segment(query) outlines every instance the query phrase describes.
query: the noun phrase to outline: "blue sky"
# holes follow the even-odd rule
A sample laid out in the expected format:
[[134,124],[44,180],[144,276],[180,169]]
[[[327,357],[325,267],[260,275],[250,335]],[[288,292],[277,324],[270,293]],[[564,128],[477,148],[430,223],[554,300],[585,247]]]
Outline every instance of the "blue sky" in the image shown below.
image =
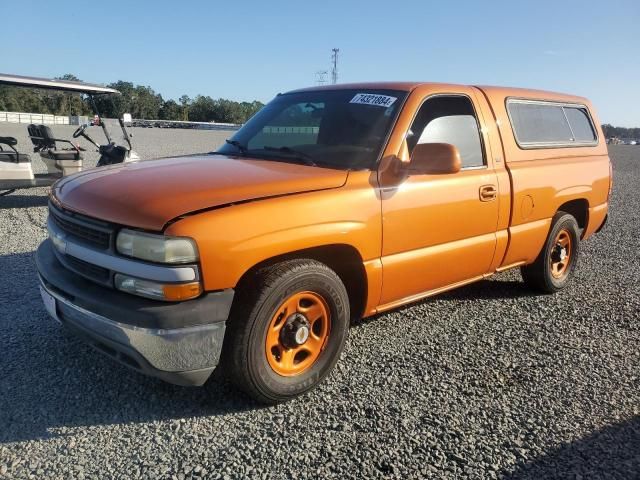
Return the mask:
[[330,70],[331,47],[340,47],[339,78],[341,82],[380,80],[417,80],[527,87],[552,90],[587,96],[595,103],[601,122],[624,126],[640,126],[640,4],[639,0],[581,1],[464,1],[432,2],[425,0],[384,1],[233,1],[84,1],[80,2],[3,0],[3,27],[0,31],[0,72],[50,77],[72,72],[85,81],[108,83],[120,79],[150,86],[167,98],[199,94],[242,100],[269,100],[279,92],[314,84],[316,70]]

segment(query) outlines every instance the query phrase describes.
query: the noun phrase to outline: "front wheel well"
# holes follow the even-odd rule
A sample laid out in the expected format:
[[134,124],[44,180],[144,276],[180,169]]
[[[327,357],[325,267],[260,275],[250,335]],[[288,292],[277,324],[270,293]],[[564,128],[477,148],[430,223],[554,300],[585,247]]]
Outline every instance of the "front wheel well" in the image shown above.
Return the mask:
[[336,272],[345,286],[349,297],[352,320],[359,318],[364,314],[367,298],[367,279],[362,257],[356,248],[347,244],[333,244],[299,250],[269,258],[255,265],[245,272],[236,285],[236,289],[241,288],[257,271],[283,261],[297,259],[311,259],[323,263]]
[[571,214],[576,220],[580,229],[583,231],[586,229],[588,222],[588,217],[589,205],[587,199],[576,199],[563,203],[558,209],[558,211],[562,211]]

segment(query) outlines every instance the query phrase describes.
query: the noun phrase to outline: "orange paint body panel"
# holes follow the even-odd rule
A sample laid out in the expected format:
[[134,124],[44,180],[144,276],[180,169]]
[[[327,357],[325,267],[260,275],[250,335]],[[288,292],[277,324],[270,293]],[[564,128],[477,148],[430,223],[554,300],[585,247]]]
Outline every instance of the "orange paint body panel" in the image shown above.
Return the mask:
[[150,230],[162,230],[167,222],[181,215],[222,205],[269,197],[341,187],[344,183],[348,174],[343,171],[306,167],[287,163],[259,160],[249,160],[218,155],[204,155],[163,159],[152,161],[127,163],[85,171],[71,178],[65,177],[55,184],[54,195],[65,207],[79,213],[115,223]]
[[[54,200],[68,210],[128,227],[193,238],[197,244],[204,291],[235,289],[244,275],[258,265],[284,257],[302,257],[338,247],[348,250],[364,276],[361,291],[364,317],[488,276],[498,271],[533,262],[544,246],[555,214],[564,208],[577,217],[585,239],[601,228],[608,212],[610,164],[603,135],[592,105],[584,98],[531,90],[408,82],[345,85],[299,90],[305,92],[334,89],[388,89],[408,93],[380,153],[380,159],[375,168],[352,171],[221,155],[207,155],[142,162],[88,171],[59,181],[53,192]],[[465,98],[473,108],[484,163],[455,172],[434,174],[408,171],[411,160],[408,139],[421,106],[429,99],[444,97]],[[596,139],[591,145],[531,148],[518,146],[506,105],[509,99],[583,106],[591,117]]]
[[[184,218],[170,225],[165,233],[177,236],[190,236],[197,239],[203,271],[205,290],[218,290],[235,286],[240,279],[251,267],[271,258],[302,250],[329,245],[349,245],[358,252],[362,262],[379,259],[382,231],[379,202],[376,197],[376,190],[371,187],[371,172],[351,172],[344,187],[338,189],[318,191],[254,202],[213,210]],[[376,282],[370,282],[372,289],[367,298],[377,298],[380,288],[375,286]]]

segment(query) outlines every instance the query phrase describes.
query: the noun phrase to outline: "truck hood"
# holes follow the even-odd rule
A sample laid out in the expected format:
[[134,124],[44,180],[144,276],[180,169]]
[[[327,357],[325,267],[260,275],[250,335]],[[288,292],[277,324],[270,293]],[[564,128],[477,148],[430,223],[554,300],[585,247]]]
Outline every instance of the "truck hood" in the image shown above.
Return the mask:
[[172,219],[195,211],[263,198],[342,187],[345,183],[349,172],[275,161],[204,154],[122,164],[88,170],[62,179],[54,185],[53,196],[64,208],[92,217],[123,225],[159,231]]

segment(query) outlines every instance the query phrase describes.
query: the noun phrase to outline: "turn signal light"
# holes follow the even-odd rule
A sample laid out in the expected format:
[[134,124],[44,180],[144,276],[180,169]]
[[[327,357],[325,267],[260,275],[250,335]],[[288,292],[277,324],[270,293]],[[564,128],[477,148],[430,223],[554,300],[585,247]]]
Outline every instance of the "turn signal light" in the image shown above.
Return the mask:
[[608,197],[610,198],[612,194],[613,188],[613,173],[612,164],[610,160],[609,163],[609,174],[610,178],[609,187]]
[[202,291],[200,283],[196,282],[185,284],[167,284],[163,286],[164,295],[166,300],[175,301],[185,300],[194,298],[200,295]]
[[198,296],[202,293],[202,288],[200,282],[194,282],[178,284],[165,284],[120,274],[116,274],[114,280],[115,285],[117,289],[128,293],[157,300],[168,301],[182,301],[194,298]]

